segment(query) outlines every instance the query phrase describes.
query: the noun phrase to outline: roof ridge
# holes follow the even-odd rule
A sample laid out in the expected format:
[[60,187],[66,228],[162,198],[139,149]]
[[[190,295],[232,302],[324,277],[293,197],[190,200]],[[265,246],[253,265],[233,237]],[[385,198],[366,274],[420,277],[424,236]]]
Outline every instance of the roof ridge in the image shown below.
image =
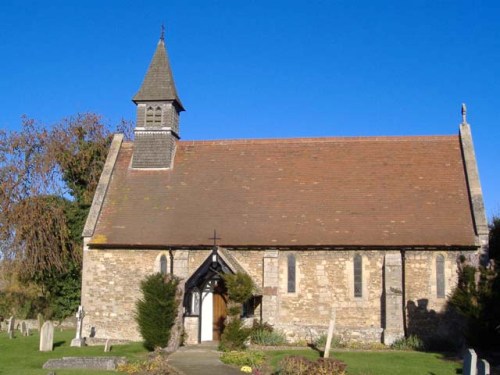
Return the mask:
[[410,141],[448,141],[454,139],[458,139],[458,135],[433,135],[431,136],[379,136],[327,137],[315,137],[281,138],[244,139],[230,139],[208,140],[184,140],[178,142],[179,146],[187,146],[197,144],[215,145],[236,144],[271,144],[280,143],[289,144],[298,143],[326,143],[349,142],[366,142],[375,141],[379,142]]

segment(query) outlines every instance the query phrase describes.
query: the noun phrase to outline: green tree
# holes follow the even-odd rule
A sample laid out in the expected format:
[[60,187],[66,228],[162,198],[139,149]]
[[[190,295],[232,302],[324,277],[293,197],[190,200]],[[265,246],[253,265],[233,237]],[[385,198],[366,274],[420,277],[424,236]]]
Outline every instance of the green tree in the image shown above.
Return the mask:
[[138,324],[140,332],[144,340],[144,346],[151,351],[158,347],[162,348],[167,346],[170,338],[170,332],[175,320],[178,305],[176,299],[178,279],[159,273],[147,276],[141,283],[142,298],[136,303],[136,313],[135,318]]
[[489,247],[489,254],[492,261],[487,267],[474,267],[463,262],[460,266],[458,284],[449,301],[449,306],[459,313],[466,320],[464,335],[468,343],[475,346],[485,348],[491,348],[500,344],[500,226],[500,218],[494,217],[490,226]]
[[[52,313],[61,318],[77,308],[79,300],[82,241],[81,234],[104,163],[112,136],[111,130],[97,114],[86,113],[74,116],[63,120],[51,128],[44,126],[33,120],[23,116],[21,131],[0,131],[0,261],[18,273],[18,278],[26,283],[35,282],[40,286],[46,299],[51,305]],[[131,122],[122,121],[118,126],[130,134]]]

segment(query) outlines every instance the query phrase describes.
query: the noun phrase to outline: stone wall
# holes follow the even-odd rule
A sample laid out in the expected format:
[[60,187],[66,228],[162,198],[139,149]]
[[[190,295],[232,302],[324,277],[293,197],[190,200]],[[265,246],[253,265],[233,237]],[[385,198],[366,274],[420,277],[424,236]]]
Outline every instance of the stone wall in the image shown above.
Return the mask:
[[[376,250],[353,251],[341,250],[301,250],[293,251],[263,250],[231,251],[233,256],[263,290],[262,307],[256,311],[256,319],[261,314],[263,319],[285,331],[290,339],[296,341],[311,341],[314,337],[326,332],[333,308],[336,313],[336,333],[350,340],[380,342],[385,325],[384,274],[384,258],[388,251]],[[87,314],[84,320],[84,336],[89,336],[91,327],[95,327],[96,337],[102,338],[140,340],[140,336],[134,318],[135,304],[140,295],[139,283],[147,275],[159,271],[159,259],[162,254],[166,254],[170,271],[170,255],[168,251],[150,250],[88,250],[84,250],[84,262],[82,288],[82,303]],[[445,304],[445,298],[437,298],[435,260],[437,254],[445,255],[445,286],[447,295],[451,292],[457,281],[457,258],[461,253],[454,251],[406,251],[402,268],[405,274],[405,303],[408,313],[405,317],[407,326],[412,329],[432,327]],[[174,261],[173,268],[175,274],[185,279],[189,277],[210,254],[210,250],[173,250]],[[362,297],[354,297],[353,260],[356,253],[362,255]],[[296,288],[294,293],[287,293],[287,256],[292,253],[296,257]],[[195,337],[195,323],[189,320],[189,342]]]

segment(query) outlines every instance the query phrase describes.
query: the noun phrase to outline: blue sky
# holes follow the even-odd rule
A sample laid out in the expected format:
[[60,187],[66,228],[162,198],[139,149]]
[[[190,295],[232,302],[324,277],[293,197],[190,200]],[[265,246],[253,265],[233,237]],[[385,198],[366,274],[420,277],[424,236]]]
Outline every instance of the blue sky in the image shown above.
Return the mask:
[[79,1],[19,1],[1,0],[0,5],[0,127],[17,129],[23,113],[49,125],[66,116],[87,111],[100,113],[111,123],[136,117],[131,99],[138,89],[156,46],[162,22],[166,24],[166,41],[179,94],[186,109],[181,118],[182,139],[253,138],[320,136],[426,135],[458,133],[461,102],[467,103],[488,217],[500,213],[500,2],[496,1],[283,1],[261,0]]

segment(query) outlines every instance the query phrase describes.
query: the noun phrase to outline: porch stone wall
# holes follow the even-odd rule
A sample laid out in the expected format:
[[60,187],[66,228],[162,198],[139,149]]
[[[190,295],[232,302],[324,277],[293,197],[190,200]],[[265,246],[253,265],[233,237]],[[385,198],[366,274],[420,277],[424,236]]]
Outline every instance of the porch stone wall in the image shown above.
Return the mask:
[[187,345],[193,345],[198,343],[198,337],[199,317],[185,317],[184,320],[184,335],[185,333],[184,343]]

